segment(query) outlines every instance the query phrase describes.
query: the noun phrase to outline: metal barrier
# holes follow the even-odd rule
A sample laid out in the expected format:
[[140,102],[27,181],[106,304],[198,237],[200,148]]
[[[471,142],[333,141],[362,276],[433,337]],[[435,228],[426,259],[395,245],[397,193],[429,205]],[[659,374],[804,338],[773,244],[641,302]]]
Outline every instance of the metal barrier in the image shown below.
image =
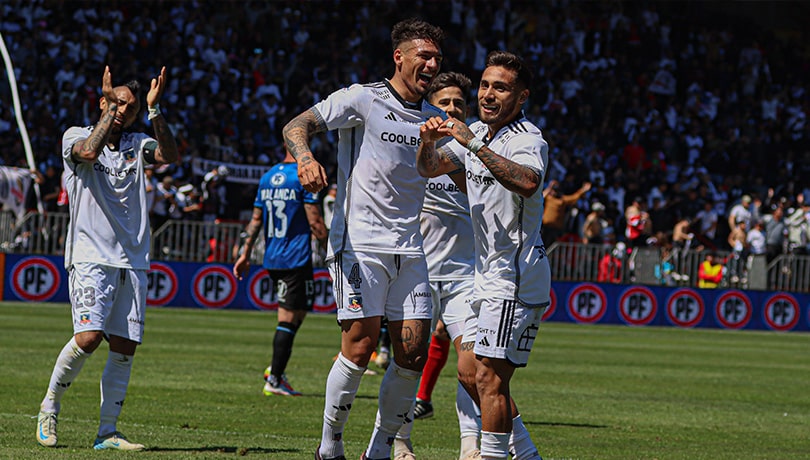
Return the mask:
[[[244,225],[236,222],[206,222],[170,220],[154,232],[152,238],[152,259],[158,261],[215,262],[226,264],[234,264]],[[801,292],[810,292],[810,255],[784,254],[767,263],[765,256],[745,256],[731,252],[716,251],[718,258],[724,262],[725,270],[720,286],[743,289]],[[706,251],[674,249],[669,253],[656,247],[634,248],[623,257],[617,281],[624,284],[683,286],[697,286],[699,268],[705,257]],[[0,214],[0,252],[57,255],[63,255],[69,217],[66,213],[42,214],[31,212],[18,223],[11,212],[3,210]],[[613,246],[555,242],[548,251],[553,280],[595,282],[599,280],[599,262],[613,250]],[[258,238],[251,254],[251,264],[258,265],[262,263],[264,248],[263,238]]]

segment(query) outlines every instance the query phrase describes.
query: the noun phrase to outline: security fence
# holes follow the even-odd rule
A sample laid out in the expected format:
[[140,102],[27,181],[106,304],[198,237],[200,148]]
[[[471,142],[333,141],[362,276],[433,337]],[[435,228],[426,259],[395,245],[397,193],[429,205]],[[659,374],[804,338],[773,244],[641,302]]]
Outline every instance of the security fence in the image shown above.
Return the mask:
[[[707,251],[677,249],[667,250],[655,247],[645,247],[618,251],[612,246],[556,242],[547,251],[554,280],[676,286],[697,286],[699,267],[705,258]],[[235,261],[245,225],[237,222],[207,222],[170,220],[154,232],[152,238],[152,259],[158,261],[211,262],[231,264]],[[759,290],[798,292],[810,292],[810,255],[784,254],[767,263],[764,255],[755,256],[724,251],[715,251],[716,258],[725,266],[719,287]],[[17,223],[12,213],[0,211],[0,252],[57,255],[63,255],[69,215],[64,213],[39,214],[30,213]],[[251,264],[261,264],[265,242],[259,237],[251,255]],[[600,262],[604,268],[600,277]],[[321,261],[316,259],[315,264],[320,265]]]

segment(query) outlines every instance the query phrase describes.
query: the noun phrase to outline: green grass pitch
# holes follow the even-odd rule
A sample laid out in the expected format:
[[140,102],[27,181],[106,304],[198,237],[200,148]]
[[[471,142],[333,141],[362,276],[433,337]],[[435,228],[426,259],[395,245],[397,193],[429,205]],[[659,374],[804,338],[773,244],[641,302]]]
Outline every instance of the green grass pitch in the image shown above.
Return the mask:
[[[154,459],[224,459],[231,458],[310,459],[320,437],[325,379],[339,343],[339,331],[332,315],[310,315],[299,332],[288,372],[292,385],[305,396],[296,398],[261,395],[262,373],[269,361],[276,314],[253,311],[210,311],[180,308],[149,308],[145,339],[136,356],[131,383],[118,429],[149,448],[141,453],[95,452],[90,447],[97,428],[99,397],[98,380],[107,355],[105,345],[92,356],[64,398],[59,427],[59,448],[40,448],[35,441],[35,419],[56,355],[71,334],[70,313],[66,305],[0,302],[0,459],[125,458]],[[810,459],[810,334],[782,333],[546,323],[542,328],[528,367],[517,371],[511,387],[526,424],[545,459]],[[435,417],[417,421],[412,435],[419,460],[456,460],[459,433],[454,411],[455,367],[448,363],[434,393]],[[364,377],[345,432],[347,459],[358,459],[372,431],[380,375]]]

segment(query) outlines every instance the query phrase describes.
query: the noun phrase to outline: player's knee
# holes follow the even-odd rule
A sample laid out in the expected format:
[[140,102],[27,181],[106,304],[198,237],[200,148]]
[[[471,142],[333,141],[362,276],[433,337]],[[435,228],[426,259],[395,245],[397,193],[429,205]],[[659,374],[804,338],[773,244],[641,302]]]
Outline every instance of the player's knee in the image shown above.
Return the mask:
[[95,351],[101,343],[103,339],[102,331],[84,331],[86,332],[81,332],[75,335],[75,339],[76,343],[83,351],[87,353],[91,353]]

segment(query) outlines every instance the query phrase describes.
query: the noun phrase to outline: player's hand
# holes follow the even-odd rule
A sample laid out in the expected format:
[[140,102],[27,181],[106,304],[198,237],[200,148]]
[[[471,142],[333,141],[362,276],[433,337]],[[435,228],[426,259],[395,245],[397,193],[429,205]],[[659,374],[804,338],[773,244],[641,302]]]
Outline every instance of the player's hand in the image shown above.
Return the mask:
[[323,189],[327,184],[327,178],[325,170],[321,164],[314,159],[310,153],[302,155],[297,159],[298,167],[298,173],[299,181],[306,190],[312,193],[316,193]]
[[112,104],[116,104],[118,99],[113,89],[111,72],[110,71],[109,66],[105,66],[105,68],[102,79],[102,93],[107,102],[108,105]]
[[451,117],[443,122],[441,130],[455,139],[463,146],[467,146],[470,140],[475,137],[471,130],[467,127],[465,123],[457,119]]
[[234,265],[233,269],[233,273],[235,277],[239,280],[243,280],[243,275],[249,270],[250,264],[249,258],[244,254],[237,259]]
[[449,135],[450,135],[449,128],[445,125],[448,122],[437,116],[428,119],[420,128],[420,137],[423,142],[435,142]]
[[166,70],[165,66],[161,68],[159,76],[151,80],[150,89],[147,94],[146,99],[148,107],[153,107],[158,104],[162,96],[165,87],[166,81]]

